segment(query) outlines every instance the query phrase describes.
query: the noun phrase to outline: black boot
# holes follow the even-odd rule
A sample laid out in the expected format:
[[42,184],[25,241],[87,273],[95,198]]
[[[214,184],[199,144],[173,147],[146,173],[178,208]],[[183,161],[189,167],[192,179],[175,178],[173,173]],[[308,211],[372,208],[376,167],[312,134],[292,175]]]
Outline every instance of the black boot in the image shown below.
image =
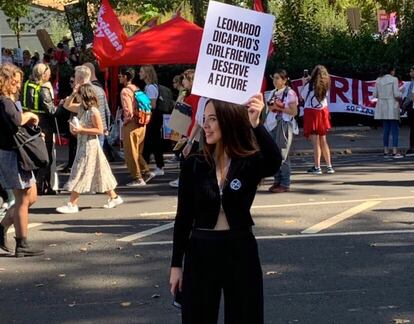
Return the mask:
[[15,257],[22,257],[39,256],[44,254],[44,250],[31,248],[27,242],[27,238],[16,238],[15,236],[16,244]]
[[7,252],[11,252],[12,250],[8,247],[7,242],[7,234],[6,230],[3,225],[0,224],[0,249],[2,249]]

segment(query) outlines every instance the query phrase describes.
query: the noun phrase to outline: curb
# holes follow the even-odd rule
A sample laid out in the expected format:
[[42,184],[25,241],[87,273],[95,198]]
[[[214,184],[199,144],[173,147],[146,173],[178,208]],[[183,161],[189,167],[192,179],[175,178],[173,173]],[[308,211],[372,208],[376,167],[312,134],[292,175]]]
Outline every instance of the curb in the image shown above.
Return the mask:
[[[342,155],[363,154],[379,154],[383,153],[383,149],[381,148],[369,148],[371,149],[363,148],[337,148],[335,149],[331,149],[331,154],[334,155]],[[313,150],[311,149],[302,149],[300,150],[292,150],[291,156],[306,156],[313,155]]]

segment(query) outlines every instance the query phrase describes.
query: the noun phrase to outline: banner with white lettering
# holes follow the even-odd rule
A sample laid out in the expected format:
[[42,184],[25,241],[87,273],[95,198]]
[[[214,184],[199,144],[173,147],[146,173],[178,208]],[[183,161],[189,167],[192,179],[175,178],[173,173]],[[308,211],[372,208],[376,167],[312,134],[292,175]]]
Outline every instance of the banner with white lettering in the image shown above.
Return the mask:
[[253,95],[260,91],[270,43],[275,16],[241,8],[214,1],[210,1],[207,14],[192,90],[193,94],[240,104],[244,103]]
[[65,11],[69,27],[71,31],[74,42],[76,47],[87,46],[93,42],[93,32],[89,18],[87,12],[88,11],[86,2],[78,2],[70,4],[64,6]]
[[[374,116],[376,102],[376,98],[373,97],[373,93],[376,81],[366,81],[336,76],[331,75],[331,87],[328,93],[328,108],[331,113],[352,113],[369,116]],[[291,81],[291,87],[298,95],[301,93],[302,85],[302,79],[296,79]],[[268,101],[271,91],[267,91],[264,95]],[[400,84],[401,89],[409,84],[405,82]],[[303,108],[299,114],[303,115]],[[301,95],[306,97],[306,93]]]
[[99,11],[98,12],[97,23],[93,45],[93,52],[100,62],[105,66],[106,61],[115,59],[120,57],[125,49],[127,38],[126,34],[115,13],[110,5],[108,0],[103,0]]

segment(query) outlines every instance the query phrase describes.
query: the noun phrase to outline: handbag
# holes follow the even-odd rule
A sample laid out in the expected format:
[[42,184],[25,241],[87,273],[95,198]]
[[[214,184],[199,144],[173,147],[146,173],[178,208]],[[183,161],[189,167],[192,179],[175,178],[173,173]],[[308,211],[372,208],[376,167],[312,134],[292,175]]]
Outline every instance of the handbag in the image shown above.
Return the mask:
[[47,166],[49,163],[49,158],[45,142],[41,134],[41,128],[38,126],[29,126],[19,126],[17,132],[13,136],[16,145],[15,148],[17,152],[19,165],[22,170],[29,171],[35,170]]

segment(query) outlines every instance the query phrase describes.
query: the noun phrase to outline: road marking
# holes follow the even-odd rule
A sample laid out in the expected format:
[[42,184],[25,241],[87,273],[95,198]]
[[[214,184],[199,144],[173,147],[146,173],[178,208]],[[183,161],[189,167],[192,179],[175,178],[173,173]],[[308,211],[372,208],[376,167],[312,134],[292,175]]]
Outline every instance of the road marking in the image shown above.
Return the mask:
[[117,240],[117,241],[126,242],[130,242],[139,239],[167,230],[173,228],[174,224],[174,222],[170,222],[170,223],[165,224],[151,229],[139,232],[135,234],[131,235],[118,239]]
[[[328,205],[339,204],[364,202],[373,201],[380,201],[378,200],[385,201],[406,200],[410,200],[414,199],[414,196],[406,196],[402,197],[401,196],[397,197],[380,197],[350,200],[334,201],[307,202],[301,203],[296,203],[273,205],[253,205],[251,209],[262,209],[283,208],[309,206]],[[177,211],[169,211],[165,212],[160,212],[142,213],[138,216],[156,216],[175,215]]]
[[[312,234],[304,234],[286,235],[264,236],[257,236],[256,239],[259,240],[273,240],[296,239],[318,238],[329,237],[335,237],[358,236],[381,235],[406,234],[414,234],[414,230],[390,230],[388,231],[372,231],[350,232],[324,233]],[[131,244],[137,246],[146,246],[165,245],[172,244],[172,241],[154,241],[152,242],[139,242]]]
[[306,229],[301,232],[303,234],[313,234],[317,233],[334,225],[361,212],[370,208],[382,202],[380,201],[368,201],[347,210],[337,215],[325,220]]
[[139,216],[160,216],[171,215],[175,215],[176,213],[176,211],[171,211],[169,212],[155,212],[149,213],[147,212],[139,214]]
[[[29,230],[31,228],[37,227],[43,225],[42,223],[31,223],[29,224],[28,225]],[[15,232],[15,228],[14,227],[9,229],[7,233],[13,233]]]

